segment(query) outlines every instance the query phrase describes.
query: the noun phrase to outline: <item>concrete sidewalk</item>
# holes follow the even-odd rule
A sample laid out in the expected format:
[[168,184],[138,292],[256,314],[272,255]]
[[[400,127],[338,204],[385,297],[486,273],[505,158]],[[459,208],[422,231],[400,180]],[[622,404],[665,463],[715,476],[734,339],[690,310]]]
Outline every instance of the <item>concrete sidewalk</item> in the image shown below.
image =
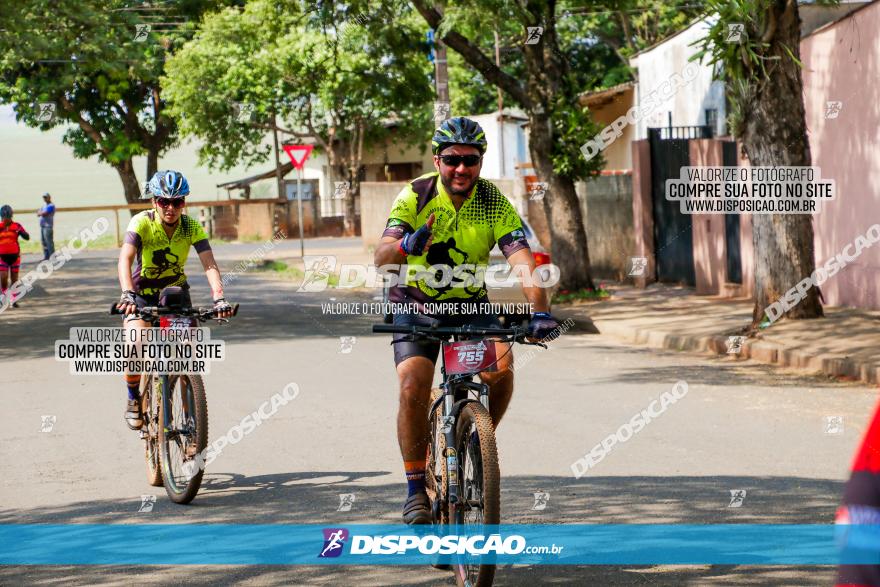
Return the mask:
[[742,329],[750,324],[753,304],[748,300],[695,295],[690,288],[654,284],[645,290],[623,285],[609,287],[613,296],[607,301],[559,305],[554,307],[554,314],[562,318],[571,317],[582,324],[591,319],[601,333],[651,347],[727,355],[733,360],[754,360],[758,362],[870,383],[880,383],[880,361],[877,351],[880,346],[880,312],[846,308],[824,307],[825,317],[821,319],[793,321],[782,320],[743,341],[740,353],[728,353],[728,339],[741,333]]

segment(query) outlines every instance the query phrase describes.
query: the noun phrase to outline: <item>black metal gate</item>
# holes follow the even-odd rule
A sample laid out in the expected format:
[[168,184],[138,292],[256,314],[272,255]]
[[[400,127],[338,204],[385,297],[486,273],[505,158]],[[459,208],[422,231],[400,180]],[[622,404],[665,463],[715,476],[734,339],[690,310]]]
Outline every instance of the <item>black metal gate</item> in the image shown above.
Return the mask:
[[[725,230],[727,282],[742,284],[742,267],[740,233],[740,214],[725,214]],[[728,141],[722,144],[723,166],[737,166],[736,142]]]
[[673,132],[666,133],[670,138],[663,138],[661,131],[670,131],[677,127],[670,128],[649,128],[648,132],[650,144],[654,233],[654,249],[657,281],[678,283],[695,286],[695,274],[693,252],[692,219],[690,215],[680,213],[680,202],[666,200],[665,184],[667,179],[680,178],[681,167],[689,165],[689,138],[672,138]]

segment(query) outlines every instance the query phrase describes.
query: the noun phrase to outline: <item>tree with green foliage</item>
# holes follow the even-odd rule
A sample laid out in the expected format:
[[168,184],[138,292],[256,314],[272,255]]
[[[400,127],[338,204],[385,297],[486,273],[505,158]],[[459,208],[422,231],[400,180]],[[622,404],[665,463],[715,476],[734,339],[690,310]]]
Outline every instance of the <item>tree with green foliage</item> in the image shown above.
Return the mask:
[[[752,166],[811,166],[811,155],[806,126],[802,76],[799,55],[801,21],[796,0],[743,0],[736,2],[708,0],[704,9],[711,19],[711,27],[702,43],[698,57],[708,56],[710,63],[721,65],[731,104],[730,126]],[[765,320],[765,310],[815,269],[812,216],[805,214],[758,214],[752,216],[755,269],[753,328]],[[816,287],[807,290],[805,298],[785,312],[786,317],[796,319],[821,317],[823,312]],[[738,42],[728,42],[730,25],[744,25]]]
[[[551,251],[561,273],[560,287],[572,290],[593,288],[587,239],[574,182],[600,169],[603,163],[600,157],[587,161],[580,151],[580,146],[600,130],[592,120],[587,110],[579,105],[578,96],[583,91],[565,55],[560,49],[557,25],[558,9],[555,0],[534,1],[523,3],[500,0],[450,0],[438,3],[421,0],[411,1],[428,24],[437,31],[437,37],[458,54],[489,83],[502,89],[511,101],[526,110],[529,121],[529,145],[531,160],[539,180],[549,184],[543,203],[552,234]],[[523,73],[517,77],[494,64],[494,28],[502,38],[518,37]],[[537,38],[527,39],[527,27],[543,27]]]
[[[418,140],[426,146],[431,127],[431,90],[426,46],[418,17],[408,10],[376,2],[323,3],[316,5],[270,0],[254,0],[241,9],[227,9],[206,17],[199,34],[168,62],[165,82],[183,133],[204,140],[199,157],[213,167],[228,168],[241,163],[254,164],[269,160],[273,147],[266,141],[267,131],[279,132],[283,137],[311,141],[328,156],[332,177],[350,182],[344,205],[346,234],[355,234],[355,199],[359,197],[363,151],[393,139],[399,146]],[[234,103],[248,104],[254,109],[251,120],[235,116]]]
[[[223,3],[218,0],[195,0],[153,8],[140,2],[124,0],[49,3],[39,0],[21,0],[14,3],[6,3],[0,15],[0,102],[13,104],[17,121],[44,131],[59,126],[67,126],[63,140],[78,158],[97,157],[117,170],[128,203],[139,201],[143,190],[132,161],[137,156],[147,156],[147,177],[156,171],[159,157],[179,142],[176,122],[167,115],[164,91],[159,81],[166,58],[195,30],[199,16],[206,10],[215,9]],[[53,104],[54,116],[41,116],[40,104]]]

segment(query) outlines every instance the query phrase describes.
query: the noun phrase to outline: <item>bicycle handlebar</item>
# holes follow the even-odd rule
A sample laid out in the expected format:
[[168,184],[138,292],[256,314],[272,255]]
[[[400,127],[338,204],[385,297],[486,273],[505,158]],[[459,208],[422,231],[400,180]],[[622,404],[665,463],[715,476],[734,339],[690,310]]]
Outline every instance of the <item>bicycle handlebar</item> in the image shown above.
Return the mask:
[[489,328],[468,326],[460,327],[437,327],[413,325],[409,326],[395,325],[377,324],[372,327],[372,333],[394,333],[418,335],[443,336],[464,336],[468,335],[483,336],[512,336],[525,335],[525,329],[521,328]]
[[[209,320],[216,317],[216,311],[213,307],[209,308],[191,308],[173,309],[161,306],[146,306],[137,310],[133,313],[141,318],[148,319],[163,315],[171,315],[189,317],[195,317],[203,321]],[[118,302],[111,304],[110,315],[124,315],[117,307]],[[240,305],[237,303],[232,305],[232,316],[236,316]]]

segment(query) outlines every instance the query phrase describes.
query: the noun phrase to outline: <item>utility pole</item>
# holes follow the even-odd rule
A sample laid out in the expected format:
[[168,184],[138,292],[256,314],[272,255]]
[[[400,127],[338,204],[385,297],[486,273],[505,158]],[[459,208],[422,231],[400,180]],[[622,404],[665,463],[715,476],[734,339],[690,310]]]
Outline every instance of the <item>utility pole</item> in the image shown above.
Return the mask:
[[280,199],[286,199],[283,188],[283,184],[279,154],[279,144],[277,127],[276,116],[275,112],[273,110],[272,121],[275,159],[277,198]]
[[435,42],[435,86],[438,102],[449,102],[448,80],[447,59],[447,54],[445,44],[438,38]]
[[[497,88],[499,120],[499,142],[501,163],[500,168],[500,174],[501,178],[506,177],[505,155],[504,142],[504,127],[503,104],[503,94],[499,85]],[[497,28],[494,30],[495,50],[495,64],[500,70],[500,49]]]

